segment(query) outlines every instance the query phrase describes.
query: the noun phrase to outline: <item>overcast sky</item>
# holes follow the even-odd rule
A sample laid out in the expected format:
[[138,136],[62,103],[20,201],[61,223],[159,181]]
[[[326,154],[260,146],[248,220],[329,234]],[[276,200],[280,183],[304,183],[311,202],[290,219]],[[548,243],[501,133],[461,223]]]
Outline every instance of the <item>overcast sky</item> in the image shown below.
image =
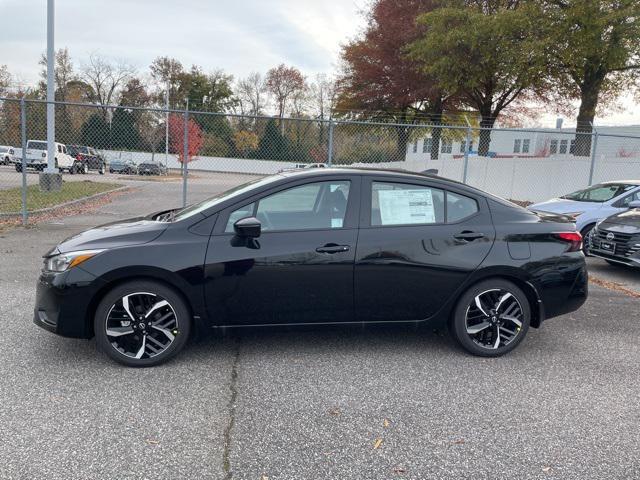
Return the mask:
[[[340,46],[361,31],[364,21],[362,14],[370,0],[63,0],[56,0],[56,48],[67,46],[77,68],[91,52],[128,61],[145,74],[151,61],[158,56],[176,57],[185,65],[198,64],[208,71],[219,68],[240,78],[253,70],[263,72],[281,62],[296,66],[309,76],[322,72],[331,73],[337,69]],[[0,64],[6,64],[18,83],[34,84],[38,78],[38,60],[46,48],[46,0],[0,0]],[[630,96],[621,101],[622,111],[612,112],[597,119],[600,123],[621,124],[640,124],[640,109]],[[543,122],[552,123],[552,117]]]
[[[361,12],[368,0],[173,0],[56,0],[56,48],[67,46],[77,66],[92,52],[128,61],[144,72],[155,57],[163,55],[178,58],[186,67],[195,63],[209,70],[220,68],[238,77],[255,70],[264,71],[282,62],[296,66],[308,75],[336,70],[340,45],[357,33],[363,24]],[[6,64],[19,80],[32,83],[38,79],[38,58],[46,49],[46,0],[0,0],[0,18],[4,19],[0,28],[0,63]]]

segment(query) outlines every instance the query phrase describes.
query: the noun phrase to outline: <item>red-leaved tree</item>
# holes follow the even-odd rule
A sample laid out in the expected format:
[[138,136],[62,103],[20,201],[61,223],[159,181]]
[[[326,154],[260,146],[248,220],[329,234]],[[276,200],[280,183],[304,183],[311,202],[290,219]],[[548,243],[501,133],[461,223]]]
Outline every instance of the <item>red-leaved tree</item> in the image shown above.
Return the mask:
[[[185,132],[184,123],[184,116],[177,114],[169,114],[169,139],[171,152],[178,155],[178,159],[180,163],[184,164],[184,136]],[[189,119],[187,124],[188,146],[186,163],[188,163],[199,153],[204,141],[201,127],[193,119]]]

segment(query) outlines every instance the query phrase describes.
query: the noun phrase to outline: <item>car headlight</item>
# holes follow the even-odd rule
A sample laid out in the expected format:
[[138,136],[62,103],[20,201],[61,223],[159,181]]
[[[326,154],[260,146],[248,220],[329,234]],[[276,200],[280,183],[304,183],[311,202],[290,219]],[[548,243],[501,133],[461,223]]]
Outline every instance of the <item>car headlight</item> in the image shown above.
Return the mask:
[[105,250],[101,249],[99,250],[84,250],[59,254],[46,258],[44,264],[44,269],[47,271],[59,273],[67,270],[82,263]]
[[584,211],[580,211],[578,212],[573,212],[565,213],[564,215],[571,217],[575,220],[576,218],[584,213]]

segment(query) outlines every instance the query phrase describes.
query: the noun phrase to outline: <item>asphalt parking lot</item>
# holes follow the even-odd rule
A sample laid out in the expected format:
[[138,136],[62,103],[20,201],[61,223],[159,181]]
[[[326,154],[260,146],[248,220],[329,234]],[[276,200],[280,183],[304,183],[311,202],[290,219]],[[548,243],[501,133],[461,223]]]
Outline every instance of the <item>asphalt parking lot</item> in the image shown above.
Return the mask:
[[[95,351],[95,341],[63,339],[32,325],[35,284],[43,252],[67,236],[94,225],[180,204],[181,184],[131,181],[132,190],[97,211],[0,234],[4,265],[0,270],[2,334],[0,338],[0,479],[143,479],[363,479],[520,478],[533,479],[638,478],[640,474],[640,401],[640,341],[637,333],[639,298],[593,285],[588,303],[578,312],[548,321],[512,353],[499,359],[480,359],[461,353],[443,333],[400,327],[354,328],[261,329],[224,332],[193,342],[177,359],[160,367],[142,370],[122,368]],[[190,184],[190,201],[195,201],[251,177],[208,173]],[[597,259],[589,259],[592,275],[608,275],[638,290],[640,273],[613,268]]]

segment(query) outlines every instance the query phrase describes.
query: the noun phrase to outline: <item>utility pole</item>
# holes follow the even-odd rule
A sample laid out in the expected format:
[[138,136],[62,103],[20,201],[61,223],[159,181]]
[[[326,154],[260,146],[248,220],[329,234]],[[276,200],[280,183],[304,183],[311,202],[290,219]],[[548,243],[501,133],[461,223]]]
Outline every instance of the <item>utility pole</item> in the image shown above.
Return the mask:
[[62,180],[57,168],[55,159],[56,155],[55,136],[55,84],[54,80],[55,58],[54,38],[55,18],[55,0],[47,0],[47,107],[47,168],[40,174],[40,186],[44,191],[60,190],[62,185]]
[[165,97],[166,116],[165,121],[165,166],[168,167],[168,161],[169,139],[169,82],[167,82]]

